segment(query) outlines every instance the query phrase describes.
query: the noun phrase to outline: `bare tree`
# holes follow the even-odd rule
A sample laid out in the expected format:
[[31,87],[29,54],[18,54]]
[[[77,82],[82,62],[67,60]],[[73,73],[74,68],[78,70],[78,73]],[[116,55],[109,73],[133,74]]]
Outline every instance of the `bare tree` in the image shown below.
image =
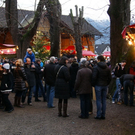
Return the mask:
[[82,59],[82,49],[81,36],[81,32],[83,20],[83,6],[82,9],[79,9],[80,13],[79,11],[79,17],[78,14],[78,7],[76,4],[75,8],[76,6],[76,17],[73,17],[72,9],[71,11],[70,9],[70,17],[71,17],[74,28],[74,32],[73,35],[75,39],[75,44],[77,53],[77,57],[79,61],[81,57]]
[[22,28],[23,30],[18,29],[18,15],[17,4],[17,0],[7,0],[5,1],[6,5],[5,8],[6,14],[5,12],[7,23],[7,25],[11,34],[13,41],[15,45],[18,45],[19,49],[17,52],[17,58],[23,58],[26,52],[26,48],[30,45],[30,42],[35,34],[42,14],[43,8],[46,2],[46,0],[40,0],[37,7],[33,21],[29,24],[29,26],[27,30],[23,28]]
[[110,17],[110,23],[111,21],[110,30],[110,39],[111,55],[111,62],[112,68],[114,67],[116,63],[121,61],[121,60],[126,58],[128,51],[127,52],[128,48],[127,42],[122,38],[122,37],[121,33],[125,26],[129,25],[130,23],[130,1],[132,0],[110,0],[110,6],[108,10],[108,13]]
[[[110,23],[111,21],[110,28],[110,38],[111,56],[111,65],[113,69],[117,62],[121,62],[122,59],[126,59],[128,63],[127,65],[129,66],[129,62],[130,64],[134,57],[133,53],[133,48],[128,45],[126,41],[126,40],[123,39],[121,33],[123,31],[124,27],[130,24],[130,1],[132,0],[110,0],[110,6],[108,10],[108,13],[110,17]],[[113,92],[115,88],[115,83],[114,79],[113,79],[110,84],[109,88],[110,94],[113,94]]]
[[60,55],[60,28],[61,12],[61,3],[60,5],[59,0],[48,0],[48,2],[46,4],[47,11],[48,15],[48,19],[50,23],[50,34],[51,50],[51,54],[49,55],[59,57]]

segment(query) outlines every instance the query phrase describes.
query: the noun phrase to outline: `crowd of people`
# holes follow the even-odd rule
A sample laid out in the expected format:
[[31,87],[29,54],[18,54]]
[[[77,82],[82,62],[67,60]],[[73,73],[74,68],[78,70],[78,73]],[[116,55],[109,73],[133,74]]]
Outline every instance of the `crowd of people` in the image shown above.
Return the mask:
[[[106,109],[106,98],[108,86],[111,81],[112,77],[110,66],[110,62],[107,63],[102,55],[97,57],[97,61],[89,60],[86,58],[81,58],[79,63],[75,57],[69,60],[65,55],[58,59],[52,55],[49,60],[46,61],[44,67],[40,59],[35,59],[34,53],[32,52],[31,48],[28,48],[24,60],[20,59],[15,60],[11,62],[5,61],[0,65],[0,83],[1,81],[0,90],[0,108],[9,113],[15,110],[13,106],[17,107],[24,108],[26,97],[28,97],[27,102],[28,105],[32,106],[32,98],[34,94],[35,102],[40,102],[39,95],[42,95],[43,99],[43,102],[47,102],[47,108],[55,108],[53,101],[54,97],[58,99],[58,116],[69,117],[67,111],[68,105],[68,101],[69,97],[76,98],[78,94],[80,98],[80,108],[81,112],[79,118],[85,119],[89,117],[89,115],[93,113],[92,96],[93,87],[95,87],[96,99],[97,113],[94,119],[105,119]],[[129,69],[128,75],[125,70],[126,61],[123,61],[116,66],[113,71],[116,79],[116,90],[114,94],[112,99],[112,103],[116,103],[116,98],[119,105],[123,100],[125,105],[128,105],[128,88],[130,88],[130,105],[133,106],[133,94],[135,74],[135,61]],[[15,93],[14,102],[14,106],[10,101],[8,97],[11,91]],[[122,89],[124,89],[124,97],[122,97]]]

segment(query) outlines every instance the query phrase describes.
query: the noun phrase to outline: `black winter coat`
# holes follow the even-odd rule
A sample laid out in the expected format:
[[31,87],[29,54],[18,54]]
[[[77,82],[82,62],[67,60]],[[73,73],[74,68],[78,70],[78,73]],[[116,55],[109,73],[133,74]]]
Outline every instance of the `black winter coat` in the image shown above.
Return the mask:
[[74,87],[77,73],[79,69],[79,67],[78,63],[72,63],[70,69],[69,67],[70,77],[70,82],[69,83],[70,87]]
[[[118,66],[116,66],[115,71],[114,73],[116,77],[120,77],[125,74],[126,74],[126,71],[125,66],[122,70],[121,64],[118,64]],[[119,66],[119,70],[118,68]]]
[[14,88],[16,92],[18,91],[22,91],[26,90],[25,82],[27,79],[25,72],[23,67],[22,67],[18,69],[16,68],[14,71],[15,84],[15,88]]
[[129,74],[125,74],[120,77],[120,82],[123,87],[123,85],[124,81],[128,81],[129,80],[133,82],[134,84],[135,76],[135,75]]
[[12,85],[13,81],[12,80],[12,75],[13,77],[12,73],[8,72],[10,73],[4,73],[2,74],[1,85],[0,89],[2,92],[11,91],[12,91]]
[[54,63],[50,63],[46,65],[44,69],[44,75],[45,83],[51,86],[55,86],[56,75],[55,74],[55,69],[56,65]]
[[42,69],[40,65],[41,64],[35,63],[35,68],[36,66],[35,71],[36,81],[38,81],[42,79],[43,75],[43,71],[40,70]]
[[106,64],[105,62],[100,62],[97,64],[98,65],[93,68],[92,78],[92,82],[93,86],[97,85],[98,86],[105,86],[109,85],[109,84],[111,80],[111,72],[109,68]]
[[35,78],[35,69],[30,67],[32,66],[30,65],[25,64],[25,66],[24,67],[27,78],[27,81],[29,85],[29,87],[31,87],[35,86],[36,83]]
[[[70,79],[70,74],[68,68],[64,65],[61,69],[56,79],[55,88],[55,97],[61,99],[66,99],[70,98],[70,94],[69,85],[68,83]],[[55,68],[55,76],[62,65],[60,65],[58,64]]]

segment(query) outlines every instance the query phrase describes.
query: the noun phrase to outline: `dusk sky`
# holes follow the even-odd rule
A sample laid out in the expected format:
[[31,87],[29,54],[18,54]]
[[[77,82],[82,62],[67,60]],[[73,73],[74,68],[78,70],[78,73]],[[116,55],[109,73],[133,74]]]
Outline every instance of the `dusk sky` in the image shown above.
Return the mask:
[[[80,9],[83,5],[84,7],[84,17],[88,17],[94,20],[99,20],[108,19],[109,21],[109,17],[107,13],[107,12],[109,5],[109,0],[59,0],[62,6],[62,14],[64,15],[68,15],[70,13],[70,9],[74,10],[73,11],[73,15],[75,15],[75,5],[79,5],[78,6]],[[18,0],[18,9],[21,9],[34,10],[35,2],[36,1],[36,5],[38,4],[39,0],[22,0]],[[131,0],[131,16],[133,19],[133,15],[135,19],[135,0]],[[0,0],[1,4],[3,0]],[[134,18],[133,20],[135,20]]]
[[[70,9],[74,10],[73,11],[74,16],[75,14],[75,5],[79,5],[78,6],[80,9],[83,5],[84,7],[84,17],[88,17],[95,20],[109,19],[109,16],[107,14],[107,10],[109,6],[109,0],[59,0],[62,6],[62,14],[64,15],[68,15],[70,13]],[[27,9],[32,10],[34,9],[35,1],[37,5],[39,0],[22,0],[18,0],[18,8],[25,9],[23,8]],[[134,14],[135,14],[135,0],[131,0],[131,13]]]

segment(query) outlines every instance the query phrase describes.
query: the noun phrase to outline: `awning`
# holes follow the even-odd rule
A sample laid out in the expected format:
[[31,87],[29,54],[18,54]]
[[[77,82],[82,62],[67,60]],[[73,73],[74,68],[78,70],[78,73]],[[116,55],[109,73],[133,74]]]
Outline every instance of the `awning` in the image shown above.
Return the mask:
[[16,54],[16,49],[15,48],[13,49],[0,49],[0,54]]
[[83,56],[97,56],[91,51],[89,51],[83,50],[82,53]]
[[102,55],[108,57],[110,57],[110,51],[107,51],[102,54]]
[[0,54],[16,54],[16,47],[18,46],[11,44],[4,44],[0,43]]
[[123,33],[121,33],[123,38],[129,40],[127,39],[131,40],[129,39],[135,40],[135,24],[131,24],[133,25],[130,25],[124,28],[125,29],[121,32]]
[[13,48],[17,47],[15,46],[17,45],[9,44],[4,44],[0,43],[0,49]]

